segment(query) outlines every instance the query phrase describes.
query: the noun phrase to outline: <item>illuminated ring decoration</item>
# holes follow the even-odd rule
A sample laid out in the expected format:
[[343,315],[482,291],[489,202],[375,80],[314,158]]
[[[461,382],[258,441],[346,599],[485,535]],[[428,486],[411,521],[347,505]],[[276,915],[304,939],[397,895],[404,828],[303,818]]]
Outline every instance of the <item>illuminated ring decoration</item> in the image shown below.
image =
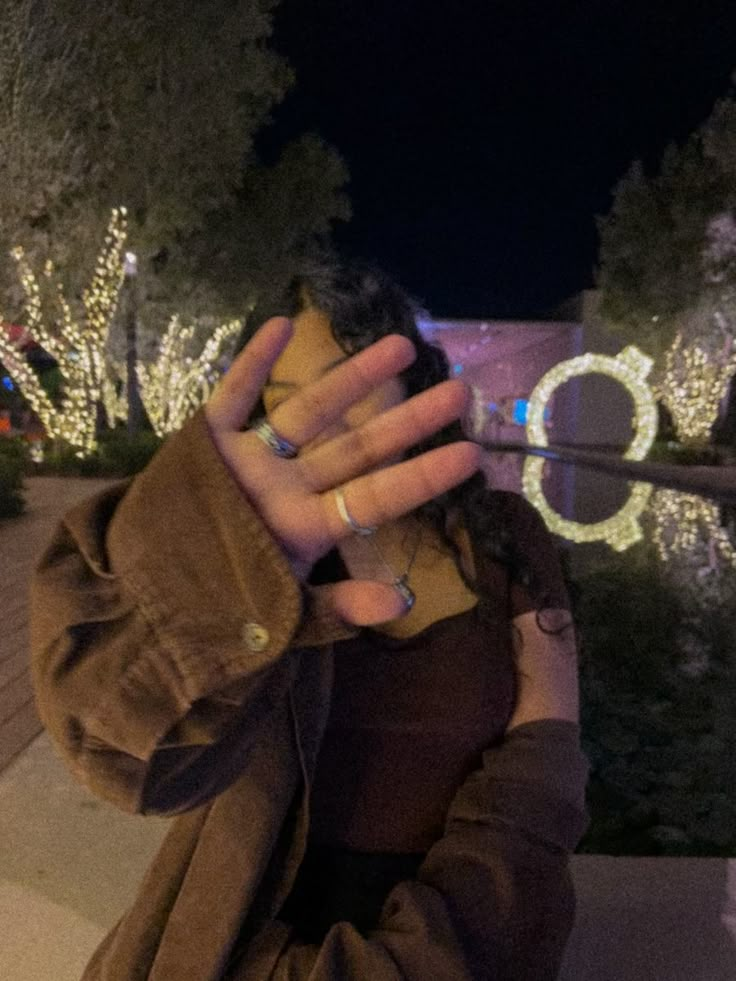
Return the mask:
[[[658,423],[657,405],[652,390],[646,380],[654,362],[634,346],[629,346],[615,357],[598,354],[586,354],[560,363],[544,375],[530,396],[526,428],[529,444],[540,446],[548,446],[547,433],[544,424],[544,411],[553,391],[572,378],[591,373],[603,374],[620,382],[628,391],[634,402],[634,438],[622,458],[630,460],[641,460],[645,458],[655,439]],[[623,551],[643,537],[639,519],[652,493],[652,485],[632,481],[630,497],[626,503],[615,515],[600,522],[584,524],[565,519],[551,508],[542,490],[544,458],[527,456],[523,472],[523,490],[526,497],[539,511],[550,531],[573,542],[606,541],[615,551]]]

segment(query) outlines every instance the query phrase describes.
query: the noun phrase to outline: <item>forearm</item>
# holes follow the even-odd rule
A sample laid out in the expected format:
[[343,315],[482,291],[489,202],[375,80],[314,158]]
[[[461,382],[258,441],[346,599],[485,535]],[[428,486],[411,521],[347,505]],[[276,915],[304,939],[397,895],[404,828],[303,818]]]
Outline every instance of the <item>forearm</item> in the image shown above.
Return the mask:
[[519,727],[498,747],[484,753],[483,766],[467,779],[450,808],[444,836],[429,852],[415,881],[402,882],[388,896],[377,928],[364,936],[348,923],[335,924],[321,946],[300,943],[278,922],[257,940],[235,978],[259,976],[257,968],[267,965],[273,981],[329,981],[337,976],[346,981],[421,981],[432,976],[450,981],[552,981],[557,975],[574,916],[574,896],[567,862],[587,823],[583,799],[588,765],[580,750],[578,728],[567,722],[546,722]]
[[[132,481],[79,506],[67,515],[37,569],[32,590],[32,641],[34,678],[41,717],[73,772],[93,790],[127,810],[173,811],[193,806],[222,788],[209,779],[187,780],[187,766],[212,775],[229,774],[229,757],[242,754],[257,731],[264,707],[289,685],[290,673],[283,657],[293,644],[302,616],[302,593],[282,555],[218,457],[200,415],[169,441],[146,470]],[[248,623],[259,625],[264,647],[249,646]]]
[[507,728],[507,733],[525,723],[546,720],[559,720],[579,723],[579,711],[578,660],[574,629],[569,610],[545,610],[540,614],[533,610],[515,618],[512,626],[514,655],[517,672],[517,699],[514,712]]

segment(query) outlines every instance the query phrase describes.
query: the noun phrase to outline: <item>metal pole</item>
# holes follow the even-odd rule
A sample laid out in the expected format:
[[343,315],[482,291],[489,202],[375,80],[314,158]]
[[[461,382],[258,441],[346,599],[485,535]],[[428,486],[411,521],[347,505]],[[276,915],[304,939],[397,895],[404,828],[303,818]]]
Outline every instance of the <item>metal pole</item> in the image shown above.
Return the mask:
[[138,321],[137,256],[129,251],[125,256],[124,268],[126,292],[125,326],[126,330],[126,359],[127,379],[126,386],[128,407],[127,432],[131,437],[143,429],[144,411],[140,396],[137,372],[137,327]]
[[643,461],[630,461],[609,453],[553,445],[545,447],[511,443],[480,443],[484,450],[495,453],[506,453],[515,452],[542,457],[564,464],[582,466],[598,472],[626,479],[639,481],[703,496],[731,504],[736,504],[736,466],[691,466]]

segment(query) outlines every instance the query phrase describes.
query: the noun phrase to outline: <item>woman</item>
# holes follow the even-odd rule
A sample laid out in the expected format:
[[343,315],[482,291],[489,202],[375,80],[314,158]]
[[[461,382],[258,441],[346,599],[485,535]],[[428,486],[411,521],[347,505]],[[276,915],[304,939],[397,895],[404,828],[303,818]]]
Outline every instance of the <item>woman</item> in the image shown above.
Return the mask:
[[559,570],[542,524],[519,498],[486,490],[476,447],[462,439],[465,386],[448,380],[445,356],[421,340],[411,302],[381,275],[355,268],[318,270],[293,284],[286,318],[270,319],[243,350],[205,408],[169,440],[144,474],[69,512],[40,565],[34,585],[34,665],[40,711],[70,768],[97,793],[136,813],[180,814],[129,911],[97,952],[84,977],[109,981],[200,979],[542,979],[555,977],[573,917],[567,858],[583,830],[585,765],[578,748],[575,649]]

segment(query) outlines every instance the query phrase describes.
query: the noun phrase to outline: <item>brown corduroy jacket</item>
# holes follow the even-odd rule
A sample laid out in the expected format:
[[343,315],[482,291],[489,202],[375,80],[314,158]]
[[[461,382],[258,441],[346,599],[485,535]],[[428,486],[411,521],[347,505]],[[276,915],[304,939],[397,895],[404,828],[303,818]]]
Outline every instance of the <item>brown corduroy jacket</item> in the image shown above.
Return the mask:
[[77,507],[66,516],[39,565],[32,588],[32,648],[38,708],[57,748],[76,777],[94,792],[131,813],[179,815],[143,883],[136,902],[98,949],[84,976],[85,981],[399,981],[544,981],[556,976],[572,921],[574,903],[567,858],[585,828],[584,789],[587,770],[575,724],[552,720],[521,725],[483,756],[483,766],[469,776],[452,802],[443,837],[430,849],[414,880],[400,883],[388,896],[377,928],[364,935],[346,921],[332,927],[321,945],[300,943],[278,913],[293,884],[306,846],[309,823],[309,787],[329,711],[332,681],[331,643],[352,633],[327,612],[320,587],[300,587],[281,552],[216,452],[201,411],[168,441],[145,472]]

